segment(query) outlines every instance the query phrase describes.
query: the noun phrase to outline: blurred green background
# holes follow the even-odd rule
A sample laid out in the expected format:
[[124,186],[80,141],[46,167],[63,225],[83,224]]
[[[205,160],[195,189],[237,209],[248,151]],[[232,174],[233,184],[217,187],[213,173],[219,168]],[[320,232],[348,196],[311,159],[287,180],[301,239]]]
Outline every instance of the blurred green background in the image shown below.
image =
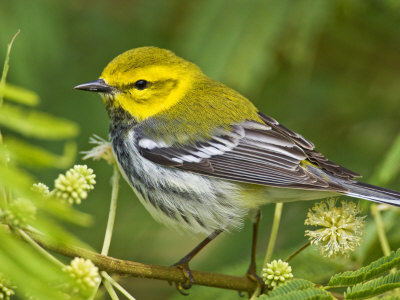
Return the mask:
[[[183,1],[176,0],[110,1],[2,0],[0,4],[0,59],[4,59],[7,44],[17,30],[22,29],[11,52],[11,66],[8,81],[35,91],[41,96],[41,110],[78,122],[81,128],[77,141],[79,151],[89,150],[88,139],[93,133],[107,138],[108,119],[99,96],[74,90],[73,86],[97,78],[105,66],[113,57],[130,48],[153,45],[170,49],[179,55],[198,64],[207,75],[236,89],[249,98],[263,111],[314,142],[318,149],[330,159],[364,175],[367,182],[400,131],[400,6],[398,1],[298,0],[269,1],[265,0],[209,0]],[[145,263],[169,265],[177,261],[203,238],[179,233],[155,222],[139,203],[127,184],[122,183],[117,218],[110,255]],[[220,271],[241,275],[246,272],[251,236],[248,221],[243,231],[222,235],[192,262],[193,269]],[[106,163],[88,161],[97,175],[97,187],[79,208],[95,216],[95,225],[89,228],[71,228],[80,238],[99,250],[102,244],[109,204],[111,168]],[[303,222],[311,203],[293,203],[285,206],[277,247],[278,251],[288,252],[305,242]],[[122,284],[138,299],[182,299],[173,288],[165,282],[124,277]],[[259,249],[261,260],[266,247],[273,209],[271,205],[263,208]],[[188,299],[212,299],[210,288],[194,287]],[[52,170],[36,170],[37,177],[50,186],[59,172]],[[46,143],[45,147],[61,153],[62,144]],[[236,292],[222,291],[228,299],[240,299]],[[399,179],[394,178],[389,187],[400,190]],[[398,237],[394,242],[393,248],[400,245]],[[76,162],[83,163],[79,154]]]

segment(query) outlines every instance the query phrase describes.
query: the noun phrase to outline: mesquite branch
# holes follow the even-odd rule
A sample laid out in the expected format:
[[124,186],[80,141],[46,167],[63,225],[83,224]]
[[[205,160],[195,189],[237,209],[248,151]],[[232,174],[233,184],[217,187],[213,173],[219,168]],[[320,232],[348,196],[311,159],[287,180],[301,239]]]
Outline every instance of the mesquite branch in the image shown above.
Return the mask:
[[[112,273],[123,275],[153,279],[163,280],[171,282],[176,282],[185,283],[187,279],[184,276],[181,270],[175,267],[170,267],[146,264],[114,258],[109,256],[102,255],[92,251],[83,248],[67,245],[56,244],[51,242],[42,235],[29,231],[29,235],[39,244],[44,248],[67,257],[80,257],[91,260],[99,269]],[[253,293],[257,284],[246,277],[242,277],[192,270],[192,274],[194,279],[195,284],[200,285]]]

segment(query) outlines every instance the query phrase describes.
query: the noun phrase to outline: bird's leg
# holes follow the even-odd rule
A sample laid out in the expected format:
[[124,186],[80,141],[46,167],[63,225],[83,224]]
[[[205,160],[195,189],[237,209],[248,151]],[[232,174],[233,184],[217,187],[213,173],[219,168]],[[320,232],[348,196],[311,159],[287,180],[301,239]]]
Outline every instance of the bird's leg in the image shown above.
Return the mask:
[[260,278],[257,274],[256,267],[256,252],[257,244],[258,230],[261,214],[260,210],[257,210],[254,215],[252,219],[253,225],[252,246],[251,249],[251,261],[248,269],[246,274],[248,278],[254,281],[258,284],[260,285],[262,291],[264,290],[265,286],[264,282],[261,277]]
[[201,242],[185,256],[180,260],[172,266],[175,266],[182,270],[184,275],[187,279],[187,282],[183,284],[181,283],[177,283],[176,285],[179,292],[185,295],[188,295],[182,291],[191,287],[194,282],[194,280],[189,267],[189,263],[194,256],[199,252],[210,242],[214,239],[221,233],[222,233],[222,230],[216,230],[212,233],[206,238]]

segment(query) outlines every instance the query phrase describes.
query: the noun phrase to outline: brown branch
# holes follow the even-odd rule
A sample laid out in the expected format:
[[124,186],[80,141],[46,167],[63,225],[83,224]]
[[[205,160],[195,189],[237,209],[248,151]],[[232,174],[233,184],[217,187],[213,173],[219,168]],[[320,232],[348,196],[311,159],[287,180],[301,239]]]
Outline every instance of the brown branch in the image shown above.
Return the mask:
[[[152,279],[164,280],[170,282],[185,283],[187,280],[182,271],[175,267],[170,267],[155,265],[144,264],[136,262],[124,260],[102,255],[86,249],[69,245],[57,244],[51,241],[42,235],[29,231],[29,235],[39,244],[44,248],[67,257],[80,257],[91,260],[99,269],[112,273]],[[240,277],[215,273],[191,270],[194,280],[194,284],[206,286],[240,291],[252,293],[256,287],[256,283],[245,277]]]

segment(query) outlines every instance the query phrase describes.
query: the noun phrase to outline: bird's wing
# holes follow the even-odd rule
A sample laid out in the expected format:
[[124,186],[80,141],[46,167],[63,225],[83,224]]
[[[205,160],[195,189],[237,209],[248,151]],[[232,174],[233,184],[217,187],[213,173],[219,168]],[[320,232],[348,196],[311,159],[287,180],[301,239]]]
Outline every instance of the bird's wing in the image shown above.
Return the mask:
[[265,122],[264,124],[253,121],[246,121],[232,126],[230,130],[222,129],[207,140],[195,143],[189,146],[175,145],[168,145],[163,141],[153,140],[147,136],[139,136],[136,142],[142,156],[156,163],[163,165],[211,176],[242,182],[283,187],[308,189],[331,190],[339,191],[343,190],[340,186],[329,180],[329,176],[322,176],[317,172],[310,172],[310,166],[317,168],[333,176],[345,179],[352,179],[358,176],[357,174],[329,161],[321,154],[314,150],[314,145],[298,134],[281,125],[276,120],[260,113],[260,118]]
[[259,113],[260,118],[268,125],[274,130],[284,135],[290,139],[296,144],[301,147],[307,156],[307,160],[318,166],[322,169],[335,176],[344,179],[351,179],[363,177],[357,173],[335,163],[329,160],[320,153],[314,149],[314,145],[299,134],[296,133],[287,128],[274,119],[264,114]]

